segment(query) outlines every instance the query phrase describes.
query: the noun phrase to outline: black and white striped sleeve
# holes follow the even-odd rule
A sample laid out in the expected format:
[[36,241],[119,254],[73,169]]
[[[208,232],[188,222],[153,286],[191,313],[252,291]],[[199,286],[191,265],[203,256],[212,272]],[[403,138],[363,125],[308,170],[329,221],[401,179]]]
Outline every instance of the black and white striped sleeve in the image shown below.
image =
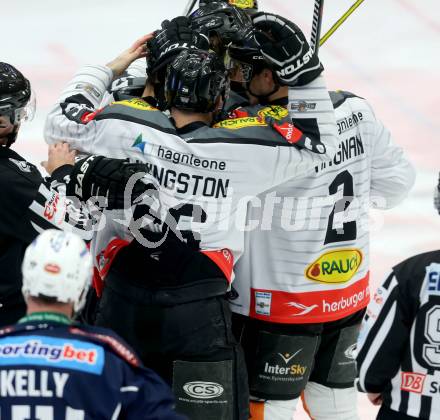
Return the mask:
[[75,233],[85,240],[91,240],[93,233],[93,218],[88,208],[82,203],[74,197],[66,197],[66,185],[70,178],[71,167],[64,166],[55,171],[51,178],[44,179],[39,187],[38,192],[29,207],[29,216],[32,226],[36,231],[40,232],[47,229],[55,228]]
[[2,223],[1,230],[4,235],[16,238],[26,243],[30,243],[38,234],[47,229],[58,229],[71,231],[79,235],[85,240],[90,240],[93,235],[93,220],[89,211],[85,206],[66,197],[66,185],[71,169],[71,165],[66,165],[54,172],[54,177],[44,179],[36,169],[31,176],[17,176],[15,172],[9,172],[11,176],[8,182],[3,183]]
[[398,371],[401,363],[401,355],[408,342],[411,324],[405,318],[404,302],[394,271],[378,289],[374,295],[368,307],[367,312],[363,321],[358,341],[358,350],[357,363],[359,379],[358,387],[362,392],[381,393]]

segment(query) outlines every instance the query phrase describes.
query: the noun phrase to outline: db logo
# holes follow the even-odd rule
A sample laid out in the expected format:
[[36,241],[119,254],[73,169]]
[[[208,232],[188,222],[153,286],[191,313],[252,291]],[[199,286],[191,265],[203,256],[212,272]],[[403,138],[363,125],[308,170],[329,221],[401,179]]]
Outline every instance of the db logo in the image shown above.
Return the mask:
[[401,385],[401,390],[408,391],[406,392],[422,393],[424,381],[426,376],[427,375],[415,373],[409,372],[402,372]]
[[184,385],[183,388],[186,394],[194,398],[201,399],[211,399],[219,396],[224,393],[224,388],[220,384],[212,382],[195,381],[193,382],[189,382]]

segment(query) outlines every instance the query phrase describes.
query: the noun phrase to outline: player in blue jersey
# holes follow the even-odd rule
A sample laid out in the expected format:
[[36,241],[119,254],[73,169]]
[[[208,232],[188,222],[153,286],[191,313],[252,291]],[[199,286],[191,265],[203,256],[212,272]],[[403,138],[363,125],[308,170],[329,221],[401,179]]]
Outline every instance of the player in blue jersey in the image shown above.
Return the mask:
[[23,263],[23,292],[28,308],[27,315],[16,325],[0,330],[0,415],[2,419],[60,419],[73,420],[98,419],[185,419],[173,410],[174,401],[170,389],[155,373],[143,367],[134,352],[117,336],[109,330],[76,324],[71,321],[72,313],[81,309],[88,286],[92,269],[92,260],[84,242],[74,234],[53,230],[47,230],[35,239],[26,251]]

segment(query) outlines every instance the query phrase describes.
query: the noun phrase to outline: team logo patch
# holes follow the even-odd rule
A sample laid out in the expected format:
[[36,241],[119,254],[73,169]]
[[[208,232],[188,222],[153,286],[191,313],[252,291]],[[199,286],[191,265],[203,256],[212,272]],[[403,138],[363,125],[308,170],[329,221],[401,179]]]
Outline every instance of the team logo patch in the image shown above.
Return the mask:
[[401,379],[401,390],[409,392],[417,393],[421,394],[423,390],[423,386],[426,376],[427,375],[417,373],[409,372],[402,372]]
[[30,173],[31,172],[31,168],[27,162],[25,161],[21,161],[11,158],[9,158],[9,162],[10,161],[16,165],[22,172]]
[[61,339],[43,336],[22,336],[20,337],[8,337],[0,340],[0,366],[21,365],[30,365],[47,366],[55,368],[63,368],[85,372],[98,375],[102,373],[104,362],[104,351],[102,347],[92,344],[66,338]]
[[224,128],[234,130],[243,128],[248,127],[263,126],[267,126],[263,119],[259,117],[244,117],[246,118],[241,118],[229,119],[221,121],[217,123],[212,127],[217,128]]
[[358,270],[362,261],[362,252],[357,249],[343,249],[327,252],[322,255],[308,266],[305,271],[305,276],[311,280],[326,283],[344,283],[350,280]]
[[129,107],[140,110],[154,111],[158,111],[158,109],[152,106],[145,101],[137,98],[133,98],[133,99],[118,101],[112,103],[111,105],[121,105]]

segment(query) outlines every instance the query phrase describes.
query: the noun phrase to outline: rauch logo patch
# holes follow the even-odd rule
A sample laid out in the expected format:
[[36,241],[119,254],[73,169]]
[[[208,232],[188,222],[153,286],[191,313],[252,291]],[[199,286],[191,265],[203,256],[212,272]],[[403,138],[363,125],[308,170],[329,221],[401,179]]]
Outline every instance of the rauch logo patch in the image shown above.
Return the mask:
[[154,111],[158,111],[158,109],[152,106],[145,101],[141,99],[133,98],[133,99],[118,101],[112,103],[111,105],[121,105],[129,107],[140,110]]
[[357,249],[343,249],[328,252],[322,255],[308,266],[305,271],[306,277],[312,280],[327,283],[344,283],[350,280],[358,270],[362,261],[362,252]]
[[268,125],[259,117],[248,117],[246,118],[239,118],[220,121],[213,126],[215,128],[224,128],[233,130],[247,127],[262,126]]

